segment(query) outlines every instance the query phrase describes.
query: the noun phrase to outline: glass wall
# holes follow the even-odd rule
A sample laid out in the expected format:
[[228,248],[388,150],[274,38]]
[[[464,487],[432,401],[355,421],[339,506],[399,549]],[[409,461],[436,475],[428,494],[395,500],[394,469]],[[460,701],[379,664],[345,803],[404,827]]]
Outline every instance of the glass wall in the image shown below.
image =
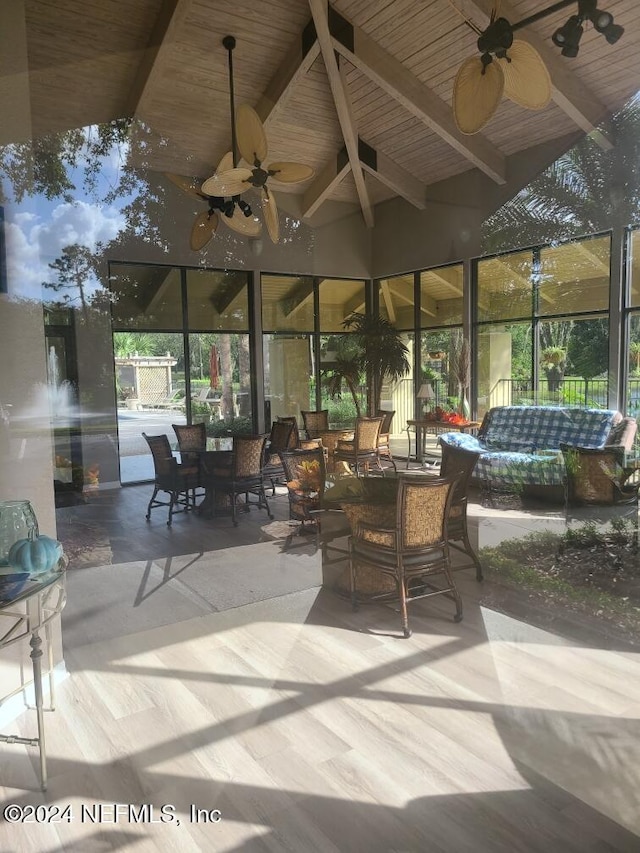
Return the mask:
[[363,381],[357,370],[353,384],[349,364],[353,365],[353,354],[349,345],[350,336],[343,323],[353,312],[365,313],[366,292],[364,281],[303,276],[264,274],[262,278],[262,306],[266,423],[270,424],[279,415],[295,415],[302,427],[300,411],[328,408],[331,427],[352,426],[357,413],[352,386],[363,412],[366,405]]
[[483,259],[477,262],[476,384],[478,413],[480,418],[491,406],[524,403],[607,407],[608,403],[608,317],[610,282],[611,238],[606,235]]
[[253,431],[249,339],[249,282],[247,273],[113,263],[110,268],[110,280],[116,381],[121,482],[126,483],[153,478],[153,464],[142,433],[153,434],[166,433],[173,448],[177,442],[172,425],[194,422],[206,422],[208,435],[217,436]]
[[628,303],[630,307],[627,320],[627,334],[628,344],[626,356],[626,374],[627,379],[625,391],[626,407],[626,413],[635,417],[640,417],[640,230],[630,231],[628,238]]
[[420,272],[420,358],[421,372],[418,385],[419,414],[424,415],[438,408],[468,413],[470,355],[468,347],[463,341],[462,325],[463,319],[463,264],[449,265]]

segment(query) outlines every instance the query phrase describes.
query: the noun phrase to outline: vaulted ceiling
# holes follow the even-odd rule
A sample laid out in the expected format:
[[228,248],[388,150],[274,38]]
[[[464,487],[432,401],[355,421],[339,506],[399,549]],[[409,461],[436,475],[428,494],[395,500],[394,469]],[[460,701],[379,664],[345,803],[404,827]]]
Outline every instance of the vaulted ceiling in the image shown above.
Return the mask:
[[[461,61],[477,53],[475,32],[464,22],[463,15],[484,29],[493,4],[490,0],[336,0],[330,6],[320,0],[25,0],[27,67],[3,63],[0,93],[7,117],[0,142],[134,115],[157,135],[159,144],[147,153],[149,167],[158,171],[207,177],[231,144],[227,55],[221,40],[230,33],[238,40],[233,56],[236,103],[251,103],[266,126],[270,159],[299,161],[313,166],[316,174],[302,185],[276,185],[278,191],[299,193],[301,214],[309,216],[327,199],[360,204],[366,224],[373,225],[376,204],[398,194],[417,208],[424,208],[431,184],[476,168],[499,184],[507,180],[509,155],[579,130],[591,132],[640,89],[640,11],[637,0],[602,0],[602,4],[626,30],[619,42],[611,46],[592,28],[586,29],[577,58],[565,59],[551,41],[551,35],[575,10],[571,6],[520,30],[517,35],[535,46],[549,69],[553,85],[552,102],[542,111],[529,111],[504,98],[493,118],[478,135],[466,136],[456,128],[451,106],[453,81]],[[549,5],[538,0],[502,0],[499,13],[514,23]],[[596,137],[605,149],[610,145],[605,124]]]

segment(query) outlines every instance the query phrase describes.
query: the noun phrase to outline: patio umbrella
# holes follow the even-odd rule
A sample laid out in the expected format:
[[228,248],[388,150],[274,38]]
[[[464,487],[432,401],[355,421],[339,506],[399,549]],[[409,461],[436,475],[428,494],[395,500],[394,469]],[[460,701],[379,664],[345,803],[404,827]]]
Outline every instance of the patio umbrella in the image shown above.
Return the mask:
[[212,345],[210,352],[210,385],[213,390],[217,389],[219,382],[220,367],[219,362],[219,356],[216,345]]

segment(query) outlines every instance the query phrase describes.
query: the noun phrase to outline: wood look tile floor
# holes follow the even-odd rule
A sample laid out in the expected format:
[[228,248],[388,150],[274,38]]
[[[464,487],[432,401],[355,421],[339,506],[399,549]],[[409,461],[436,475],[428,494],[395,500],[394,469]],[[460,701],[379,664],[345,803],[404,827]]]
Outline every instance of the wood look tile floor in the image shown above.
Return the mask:
[[[369,604],[353,614],[347,602],[327,590],[311,588],[145,630],[65,650],[69,677],[58,686],[56,712],[46,716],[50,790],[39,793],[35,750],[17,745],[0,745],[0,804],[70,806],[70,822],[10,824],[0,819],[0,849],[5,853],[97,853],[101,851],[318,851],[472,853],[599,853],[640,851],[640,667],[637,654],[603,649],[568,641],[481,606],[471,571],[456,575],[465,604],[464,622],[452,622],[453,603],[443,598],[417,602],[411,607],[412,638],[399,638],[399,615],[390,607]],[[33,712],[25,711],[16,724],[22,735],[34,734]],[[197,521],[185,519],[181,531],[162,532],[169,542]],[[172,805],[174,821],[162,822],[161,805]],[[153,806],[142,823],[134,817],[144,803]],[[119,809],[115,820],[113,804],[132,804],[133,814]],[[204,820],[211,809],[221,812],[218,823]],[[91,822],[101,805],[103,822]]]

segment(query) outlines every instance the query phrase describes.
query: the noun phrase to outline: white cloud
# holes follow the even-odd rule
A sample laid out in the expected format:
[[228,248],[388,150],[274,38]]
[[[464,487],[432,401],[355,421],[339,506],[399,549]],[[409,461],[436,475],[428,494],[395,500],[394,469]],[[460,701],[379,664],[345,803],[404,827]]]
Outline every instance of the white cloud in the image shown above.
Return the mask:
[[82,201],[63,203],[56,205],[47,216],[8,208],[5,215],[8,285],[10,293],[16,296],[32,298],[41,298],[41,282],[51,280],[52,272],[48,265],[60,257],[65,246],[78,243],[94,251],[98,243],[104,243],[116,237],[125,224],[124,216],[117,208],[100,206]]

